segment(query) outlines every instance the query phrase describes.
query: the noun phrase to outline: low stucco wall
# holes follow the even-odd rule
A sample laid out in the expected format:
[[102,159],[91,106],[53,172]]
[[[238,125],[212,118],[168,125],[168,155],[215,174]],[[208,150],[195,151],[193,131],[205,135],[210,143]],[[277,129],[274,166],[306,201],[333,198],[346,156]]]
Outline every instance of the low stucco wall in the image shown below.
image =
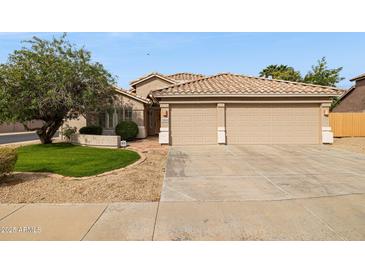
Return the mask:
[[70,139],[70,142],[74,144],[86,145],[95,146],[99,146],[116,147],[120,148],[121,138],[120,136],[95,135],[77,134],[73,134]]

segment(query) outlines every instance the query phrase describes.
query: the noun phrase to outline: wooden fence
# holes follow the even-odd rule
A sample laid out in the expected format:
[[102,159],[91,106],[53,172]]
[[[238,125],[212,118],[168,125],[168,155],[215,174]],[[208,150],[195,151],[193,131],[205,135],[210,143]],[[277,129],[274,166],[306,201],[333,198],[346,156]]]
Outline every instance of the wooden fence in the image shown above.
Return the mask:
[[329,113],[329,119],[330,125],[334,134],[334,137],[365,137],[365,113]]

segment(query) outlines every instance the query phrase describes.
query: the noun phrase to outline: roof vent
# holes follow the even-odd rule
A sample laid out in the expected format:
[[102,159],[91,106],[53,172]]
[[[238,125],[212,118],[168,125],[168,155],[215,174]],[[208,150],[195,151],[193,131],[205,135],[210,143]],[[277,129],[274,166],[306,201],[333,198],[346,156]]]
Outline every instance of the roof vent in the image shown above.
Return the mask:
[[272,75],[269,75],[267,78],[270,80],[274,79],[273,78]]

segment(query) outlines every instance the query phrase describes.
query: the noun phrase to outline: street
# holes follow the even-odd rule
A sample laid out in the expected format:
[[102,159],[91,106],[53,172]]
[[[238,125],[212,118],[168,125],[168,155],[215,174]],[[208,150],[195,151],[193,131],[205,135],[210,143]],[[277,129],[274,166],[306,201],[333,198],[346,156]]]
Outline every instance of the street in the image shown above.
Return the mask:
[[[33,132],[28,132],[30,133],[20,133],[22,134],[17,133],[13,134],[9,133],[9,135],[0,135],[0,144],[6,144],[20,142],[29,141],[38,140],[38,138],[37,134]],[[57,132],[54,137],[58,137],[58,132]]]

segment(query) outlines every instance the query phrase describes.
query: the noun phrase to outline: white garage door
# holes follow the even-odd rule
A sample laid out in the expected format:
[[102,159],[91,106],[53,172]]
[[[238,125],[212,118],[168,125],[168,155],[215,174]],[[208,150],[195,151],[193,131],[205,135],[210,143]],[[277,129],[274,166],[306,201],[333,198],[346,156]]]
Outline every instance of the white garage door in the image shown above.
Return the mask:
[[226,108],[226,124],[227,144],[318,144],[320,141],[320,108],[318,104],[228,104]]
[[216,105],[210,104],[205,105],[195,104],[189,105],[171,105],[170,115],[171,119],[171,145],[190,145],[213,144],[217,144],[217,109]]

